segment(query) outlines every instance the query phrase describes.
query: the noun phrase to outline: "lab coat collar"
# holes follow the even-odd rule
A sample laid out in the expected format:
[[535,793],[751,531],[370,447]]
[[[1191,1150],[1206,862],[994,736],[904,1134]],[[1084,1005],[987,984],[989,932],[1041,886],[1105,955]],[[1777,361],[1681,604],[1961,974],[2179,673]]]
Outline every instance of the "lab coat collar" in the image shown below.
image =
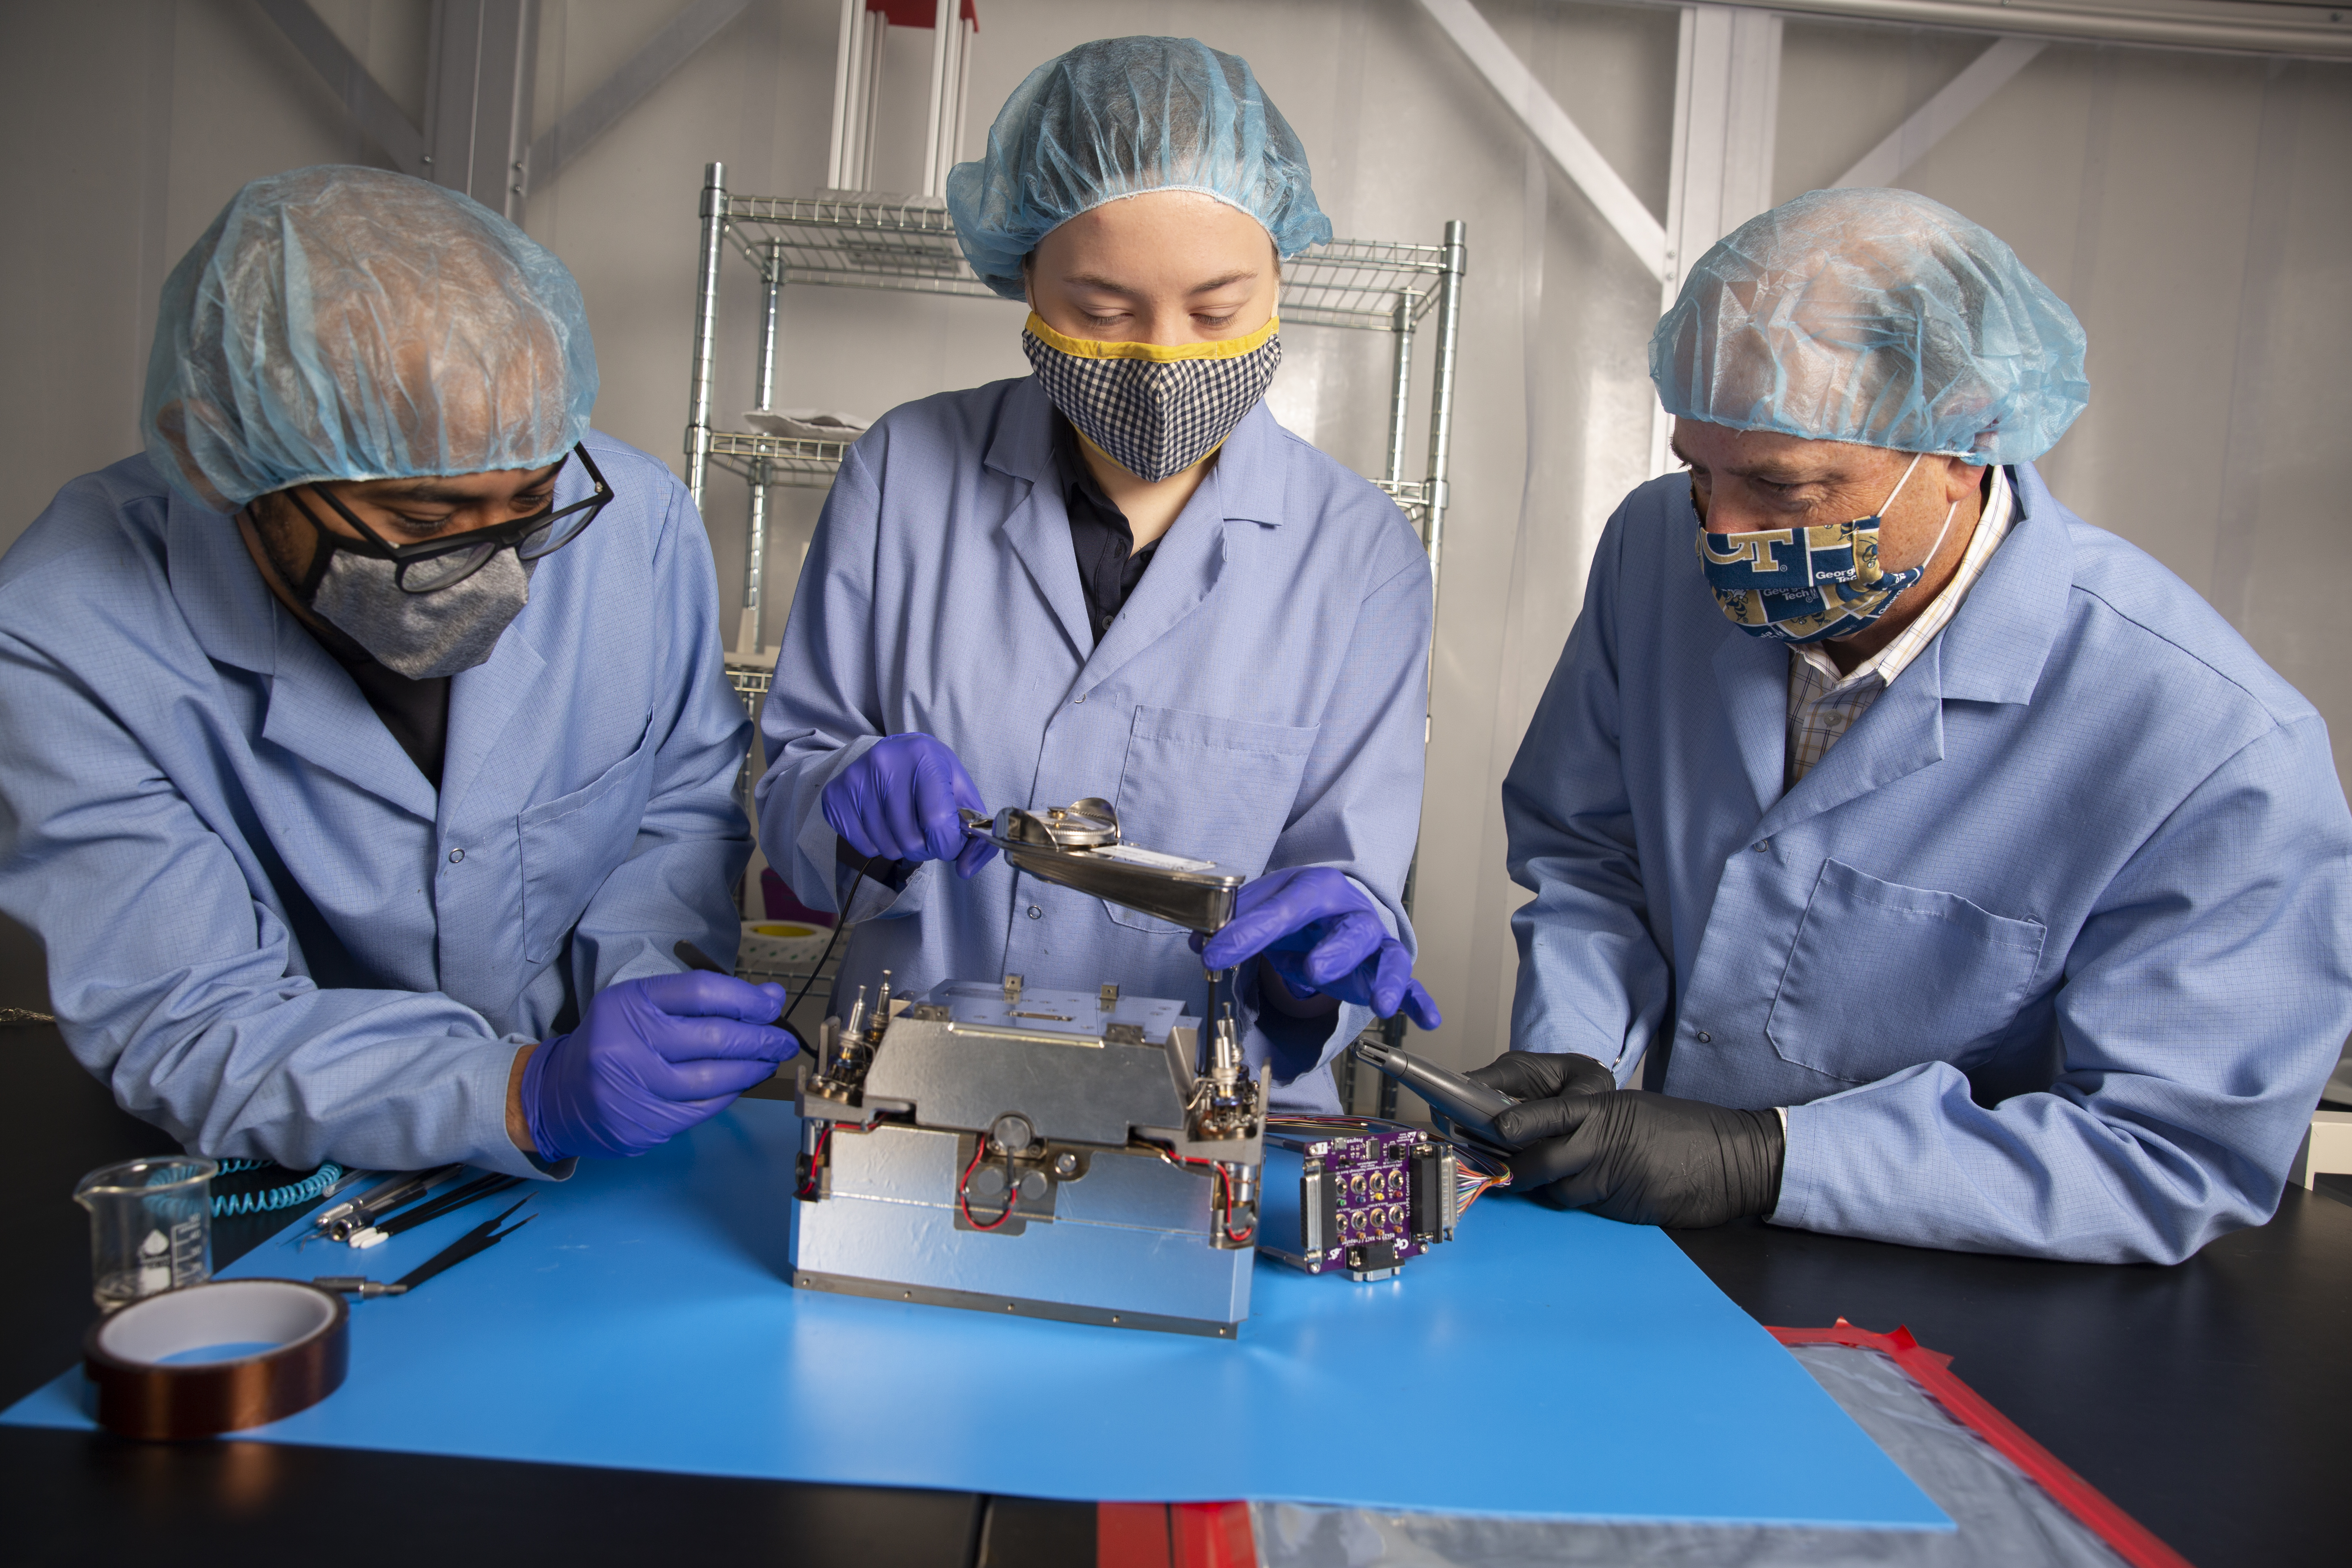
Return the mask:
[[277,620],[288,617],[263,582],[244,544],[234,516],[200,508],[172,488],[167,490],[165,550],[170,587],[182,618],[208,657],[217,662],[262,674],[273,672],[277,662]]
[[[2071,553],[2056,502],[2030,464],[2011,470],[2020,516],[1950,623],[1873,703],[1867,713],[1797,785],[1771,804],[1759,832],[1774,834],[1942,761],[1945,700],[2028,703],[2061,626],[2071,584]],[[1732,712],[1735,735],[1759,799],[1765,798],[1758,734],[1769,715],[1776,732],[1769,749],[1776,774],[1785,752],[1786,654],[1779,652],[1779,701],[1767,705],[1758,690],[1745,689]],[[1719,653],[1717,663],[1719,682],[1729,661]]]
[[[1940,762],[1943,757],[1942,636],[1938,636],[1876,700],[1863,717],[1794,787],[1778,799],[1757,831],[1770,836]],[[1775,714],[1786,738],[1786,650],[1782,650],[1781,700]]]
[[[1233,548],[1233,533],[1248,523],[1230,517],[1223,499],[1234,489],[1222,460],[1212,468],[1158,545],[1150,564],[1123,608],[1087,658],[1079,682],[1089,689],[1171,632],[1203,603],[1216,586]],[[1066,540],[1064,556],[1073,554]]]
[[1170,631],[1209,596],[1228,557],[1230,524],[1244,522],[1278,526],[1282,518],[1285,476],[1277,446],[1283,433],[1261,400],[1235,426],[1203,481],[1157,548],[1152,562],[1118,620],[1097,645],[1076,568],[1061,477],[1052,448],[1052,406],[1034,376],[1016,384],[1007,397],[984,466],[1030,483],[1029,494],[1006,515],[1000,530],[1045,598],[1085,669],[1079,685],[1090,688]]
[[[441,780],[440,823],[445,828],[453,826],[459,809],[469,807],[468,791],[482,780],[486,762],[509,739],[509,731],[524,699],[541,688],[547,661],[530,638],[531,605],[528,604],[500,637],[487,662],[458,673],[451,682],[447,742]],[[521,803],[491,801],[468,813],[469,817],[520,806]],[[555,588],[555,574],[543,566],[534,585],[544,593]]]
[[268,695],[260,739],[424,820],[436,817],[436,793],[376,716],[350,676],[268,590],[244,545],[235,517],[199,508],[173,490],[169,499],[166,523],[169,579],[174,602],[198,644],[213,660],[267,677]]
[[2008,469],[2017,514],[2009,534],[1988,563],[1954,618],[1939,638],[1945,699],[2023,705],[2031,701],[2042,668],[2063,628],[2072,586],[2072,553],[2064,512],[2032,463],[2020,463]]
[[1720,700],[1743,770],[1752,787],[1759,814],[1769,812],[1782,796],[1785,764],[1788,653],[1784,645],[1750,636],[1731,626],[1710,604],[1706,605],[1708,620],[1723,633],[1711,660]]

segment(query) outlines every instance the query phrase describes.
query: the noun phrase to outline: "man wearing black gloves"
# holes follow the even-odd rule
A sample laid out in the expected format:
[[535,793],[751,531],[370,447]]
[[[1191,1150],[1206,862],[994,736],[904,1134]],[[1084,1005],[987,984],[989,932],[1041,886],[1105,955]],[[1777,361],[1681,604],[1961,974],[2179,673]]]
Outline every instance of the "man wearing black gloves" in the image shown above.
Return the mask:
[[2352,825],[2320,716],[2208,605],[2150,558],[2063,509],[2032,466],[2086,405],[2085,339],[2072,313],[1994,235],[1907,191],[1812,192],[1751,221],[1700,258],[1651,340],[1651,370],[1685,469],[1634,489],[1597,545],[1581,613],[1502,790],[1510,874],[1534,896],[1513,918],[1521,953],[1509,1054],[1472,1076],[1522,1102],[1498,1114],[1519,1192],[1627,1221],[1695,1227],[1759,1215],[1773,1224],[1924,1246],[2097,1261],[2179,1261],[2221,1233],[2267,1220],[2352,1017]]
[[1466,1076],[1524,1102],[1496,1115],[1495,1129],[1521,1153],[1512,1163],[1514,1187],[1557,1209],[1582,1208],[1623,1222],[1685,1228],[1709,1227],[1737,1217],[1771,1213],[1779,1198],[1785,1143],[1780,1119],[1776,1111],[1738,1110],[1642,1091],[1619,1091],[1612,1070],[1583,1055],[1513,1051]]

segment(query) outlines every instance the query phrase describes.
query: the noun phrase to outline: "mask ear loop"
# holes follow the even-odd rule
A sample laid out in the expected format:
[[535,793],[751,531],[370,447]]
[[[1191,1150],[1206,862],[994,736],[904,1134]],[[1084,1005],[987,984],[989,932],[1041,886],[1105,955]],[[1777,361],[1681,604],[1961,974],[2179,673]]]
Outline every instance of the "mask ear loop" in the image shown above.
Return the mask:
[[1911,462],[1892,490],[1873,515],[1874,519],[1882,522],[1887,509],[1900,493],[1925,454],[1915,453]]
[[[1916,452],[1911,462],[1872,520],[1876,524],[1882,526],[1886,510],[1901,491],[1925,454]],[[1946,518],[1927,554],[1915,569],[1923,574],[1937,554],[1957,512],[1957,499],[1948,510]]]
[[1934,560],[1956,514],[1958,502],[1957,499],[1948,509],[1947,516],[1929,552],[1916,568],[1923,575],[1927,568]]

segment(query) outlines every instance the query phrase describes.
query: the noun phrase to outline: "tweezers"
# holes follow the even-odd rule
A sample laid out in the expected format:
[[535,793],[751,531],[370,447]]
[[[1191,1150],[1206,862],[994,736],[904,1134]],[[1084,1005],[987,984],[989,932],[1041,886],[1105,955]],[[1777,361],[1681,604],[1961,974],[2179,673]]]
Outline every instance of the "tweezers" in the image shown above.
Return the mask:
[[470,1229],[446,1247],[397,1280],[387,1284],[359,1277],[318,1277],[310,1282],[321,1289],[354,1295],[362,1299],[404,1294],[450,1268],[497,1245],[538,1216],[533,1215],[502,1229],[503,1223],[531,1199],[529,1195],[499,1215]]

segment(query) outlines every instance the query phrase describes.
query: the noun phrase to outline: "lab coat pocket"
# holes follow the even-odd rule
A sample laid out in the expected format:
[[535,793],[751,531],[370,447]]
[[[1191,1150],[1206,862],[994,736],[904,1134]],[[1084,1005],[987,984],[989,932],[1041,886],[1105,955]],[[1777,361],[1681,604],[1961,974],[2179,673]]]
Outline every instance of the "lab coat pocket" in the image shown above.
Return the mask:
[[646,810],[657,745],[649,725],[637,748],[583,788],[530,807],[519,816],[525,958],[531,964],[551,962],[598,889],[632,850]]
[[1872,1082],[1915,1064],[1963,1058],[1969,1047],[2007,1027],[2030,997],[2047,930],[2037,921],[1999,916],[1958,895],[1882,880],[1832,858],[1825,861],[1801,920],[1765,1029],[1777,1054],[1793,1064],[1853,1083]]
[[[1144,847],[1209,860],[1253,874],[1264,866],[1291,812],[1318,729],[1246,721],[1164,708],[1136,708],[1116,801],[1124,839]],[[1182,928],[1118,906],[1105,905],[1111,921],[1130,929],[1172,935]]]

